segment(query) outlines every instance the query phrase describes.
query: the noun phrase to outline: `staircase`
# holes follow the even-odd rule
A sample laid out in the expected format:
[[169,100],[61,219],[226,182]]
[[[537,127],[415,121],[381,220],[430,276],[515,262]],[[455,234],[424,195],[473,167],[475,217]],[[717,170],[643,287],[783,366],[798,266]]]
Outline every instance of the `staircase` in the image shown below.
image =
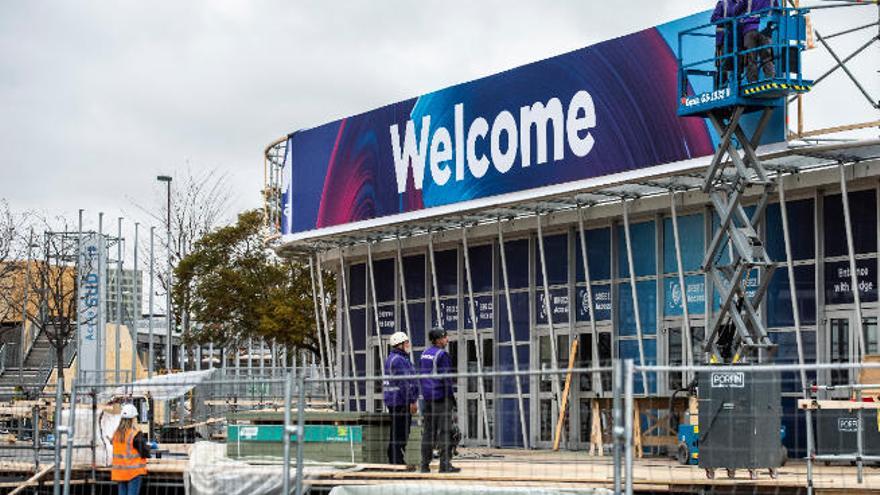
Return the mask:
[[55,366],[55,356],[54,349],[45,334],[41,331],[27,352],[22,369],[19,371],[18,343],[5,344],[5,366],[0,374],[0,401],[10,400],[16,393],[16,389],[21,383],[25,384],[25,389],[41,391]]

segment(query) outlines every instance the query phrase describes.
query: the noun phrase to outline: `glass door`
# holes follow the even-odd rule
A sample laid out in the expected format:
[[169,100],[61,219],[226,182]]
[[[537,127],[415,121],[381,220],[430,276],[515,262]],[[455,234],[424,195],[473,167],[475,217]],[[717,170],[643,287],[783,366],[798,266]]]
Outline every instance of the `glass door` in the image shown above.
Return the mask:
[[[855,317],[854,312],[843,312],[839,313],[831,313],[826,321],[826,362],[834,364],[858,363],[860,354],[859,349],[860,342],[857,325],[854,325]],[[871,316],[862,318],[862,340],[865,346],[864,354],[869,355],[879,354],[877,317]],[[826,384],[835,386],[858,382],[858,370],[832,369],[826,373]]]

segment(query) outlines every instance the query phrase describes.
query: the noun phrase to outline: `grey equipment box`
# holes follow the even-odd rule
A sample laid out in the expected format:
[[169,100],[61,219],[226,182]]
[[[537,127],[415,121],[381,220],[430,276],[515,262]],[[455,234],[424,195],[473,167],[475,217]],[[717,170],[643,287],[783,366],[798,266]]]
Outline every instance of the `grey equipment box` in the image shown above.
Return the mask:
[[780,467],[783,463],[784,451],[780,436],[781,414],[781,394],[779,373],[772,371],[751,372],[746,364],[741,371],[715,371],[698,373],[699,436],[699,466],[705,468],[752,469]]
[[[817,426],[817,454],[822,455],[852,455],[857,454],[858,414],[856,410],[820,410],[816,410]],[[877,410],[866,409],[862,411],[863,438],[863,455],[880,455],[880,424],[877,417]]]

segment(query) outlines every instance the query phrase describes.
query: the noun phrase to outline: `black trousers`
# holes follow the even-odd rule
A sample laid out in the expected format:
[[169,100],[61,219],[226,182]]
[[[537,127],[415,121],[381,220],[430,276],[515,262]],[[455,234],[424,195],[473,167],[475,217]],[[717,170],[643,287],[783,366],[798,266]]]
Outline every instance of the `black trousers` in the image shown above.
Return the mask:
[[[758,79],[758,66],[760,65],[765,78],[771,78],[775,77],[775,67],[772,49],[769,48],[750,52],[746,56],[746,65],[745,69],[748,82],[756,82]],[[771,42],[770,38],[759,31],[753,30],[744,34],[744,47],[746,50],[758,48],[767,45]]]
[[390,408],[391,425],[389,442],[387,452],[389,464],[405,465],[405,452],[406,446],[410,432],[412,416],[408,405],[398,407]]
[[453,446],[452,437],[452,415],[454,411],[454,397],[448,397],[434,401],[425,401],[424,408],[424,428],[421,447],[421,467],[428,467],[433,457],[433,450],[436,446],[440,453],[440,469],[450,467],[451,454]]

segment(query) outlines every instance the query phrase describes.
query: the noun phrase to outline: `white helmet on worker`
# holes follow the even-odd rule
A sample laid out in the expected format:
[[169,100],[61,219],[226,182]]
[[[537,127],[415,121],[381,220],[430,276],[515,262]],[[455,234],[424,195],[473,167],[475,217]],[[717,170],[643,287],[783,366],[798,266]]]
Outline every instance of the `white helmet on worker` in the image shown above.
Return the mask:
[[409,341],[407,334],[403,332],[396,332],[390,336],[389,340],[390,346],[395,347]]
[[135,406],[131,403],[127,403],[123,405],[121,412],[121,417],[124,419],[128,419],[137,418],[138,412]]

